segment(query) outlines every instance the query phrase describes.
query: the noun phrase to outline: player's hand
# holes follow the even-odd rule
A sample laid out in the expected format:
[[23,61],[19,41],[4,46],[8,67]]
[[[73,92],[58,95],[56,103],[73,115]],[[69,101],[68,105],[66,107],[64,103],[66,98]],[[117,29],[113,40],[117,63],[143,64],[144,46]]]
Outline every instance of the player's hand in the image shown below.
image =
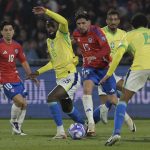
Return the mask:
[[37,15],[40,15],[45,13],[46,10],[47,9],[41,6],[36,6],[38,7],[34,7],[32,10],[33,13]]
[[101,79],[99,84],[104,84],[102,83],[106,82],[106,80],[111,76],[106,75]]
[[26,79],[29,79],[33,81],[36,85],[37,86],[39,86],[40,83],[38,79],[37,80],[37,76],[39,76],[39,72],[37,71],[36,71],[32,73],[27,76]]

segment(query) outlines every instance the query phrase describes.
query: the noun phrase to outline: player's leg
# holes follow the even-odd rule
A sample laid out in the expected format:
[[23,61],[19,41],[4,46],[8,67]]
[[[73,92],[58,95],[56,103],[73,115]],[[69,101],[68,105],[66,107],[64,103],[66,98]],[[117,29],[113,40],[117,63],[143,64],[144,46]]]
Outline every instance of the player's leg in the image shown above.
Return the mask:
[[[122,91],[123,94],[121,95],[120,102],[117,104],[116,109],[114,121],[114,126],[113,135],[107,140],[106,145],[110,146],[117,142],[121,137],[120,137],[122,125],[123,125],[124,119],[125,114],[127,105],[129,101],[136,92],[144,86],[146,81],[147,81],[148,77],[147,71],[129,71],[126,78],[124,85],[124,87]],[[120,136],[117,136],[118,135]]]
[[[19,130],[21,130],[20,136],[21,135],[27,135],[23,132],[22,127],[22,125],[24,121],[26,113],[26,111],[27,103],[25,99],[22,95],[19,94],[15,96],[14,95],[13,100],[14,102],[12,106],[11,113],[11,121],[13,117],[14,119],[14,117],[17,113],[18,118],[17,116],[16,123],[18,123]],[[11,122],[13,122],[12,120]]]
[[62,108],[63,112],[64,112],[73,120],[78,123],[80,123],[84,125],[85,123],[85,122],[81,114],[75,106],[73,105],[75,92],[77,91],[77,89],[81,87],[81,78],[79,73],[75,73],[75,75],[74,75],[71,77],[70,77],[72,81],[75,81],[73,82],[72,83],[72,87],[71,85],[68,91],[66,88],[67,95],[68,93],[68,98],[64,99],[63,99],[60,101],[61,103]]
[[68,97],[68,96],[65,90],[62,86],[58,85],[48,94],[48,98],[47,102],[50,109],[50,110],[52,117],[54,120],[57,127],[57,131],[56,136],[52,137],[55,139],[66,139],[67,137],[65,133],[64,127],[63,125],[62,116],[61,109],[58,103],[62,98],[64,99]]
[[[24,98],[24,97],[26,94],[24,91],[24,87],[23,83],[19,82],[20,83],[7,83],[3,85],[4,92],[5,94],[8,98],[8,99],[12,99],[13,100],[13,104],[11,110],[11,118],[10,122],[12,126],[13,132],[17,134],[23,133],[21,131],[21,125],[23,122],[25,115],[26,109],[25,111],[27,103],[26,102]],[[19,125],[18,119],[22,114],[22,118],[23,118],[21,123]]]
[[[57,83],[56,89],[55,87],[54,90],[52,90],[48,96],[48,101],[51,112],[57,126],[57,133],[55,137],[57,137],[61,134],[66,135],[62,133],[66,133],[64,131],[62,120],[62,118],[59,106],[57,102],[57,101],[61,102],[61,105],[63,102],[63,106],[66,101],[62,101],[62,99],[67,99],[65,98],[71,97],[68,92],[69,91],[74,88],[75,88],[76,84],[80,84],[78,83],[80,78],[80,77],[78,73],[72,73],[68,75],[68,77],[61,79],[56,81]],[[74,117],[78,117],[75,115],[77,115],[75,110],[74,108],[74,112],[73,110],[70,115],[72,114],[72,118]],[[68,103],[69,105],[67,107],[67,111],[69,111],[73,109],[73,107],[71,107],[71,102],[70,104]]]
[[95,109],[93,115],[95,124],[96,123],[97,123],[101,120],[105,125],[108,121],[108,118],[107,120],[108,116],[108,112],[111,108],[112,104],[108,99],[108,97],[105,92],[102,91],[102,88],[100,84],[98,87],[98,92],[101,103],[102,104]]
[[88,131],[87,135],[90,136],[94,136],[95,134],[95,125],[93,115],[93,106],[92,93],[94,86],[94,84],[92,80],[84,80],[83,83],[83,98],[82,100],[86,116],[88,120]]
[[84,125],[85,123],[85,122],[81,114],[78,110],[73,104],[73,101],[68,97],[69,98],[63,99],[59,102],[61,102],[62,109],[64,113],[65,112],[74,122],[80,123]]
[[88,128],[87,135],[92,136],[96,135],[95,134],[95,125],[93,115],[93,104],[92,95],[93,89],[95,85],[95,81],[96,82],[98,83],[96,71],[96,69],[92,68],[83,68],[82,72],[83,82],[83,98],[82,100],[86,116],[88,120]]

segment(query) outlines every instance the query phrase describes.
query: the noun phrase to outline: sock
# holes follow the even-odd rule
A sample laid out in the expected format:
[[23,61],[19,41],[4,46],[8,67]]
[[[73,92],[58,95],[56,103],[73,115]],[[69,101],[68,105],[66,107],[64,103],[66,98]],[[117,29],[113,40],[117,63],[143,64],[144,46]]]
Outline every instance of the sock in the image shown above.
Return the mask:
[[82,99],[83,103],[83,104],[86,116],[87,116],[88,122],[89,123],[90,123],[94,124],[93,113],[93,106],[92,95],[83,95],[83,101]]
[[110,111],[112,104],[108,99],[105,104],[105,105]]
[[95,124],[99,122],[100,120],[100,106],[98,106],[94,111],[93,116]]
[[65,133],[63,125],[59,126],[57,126],[57,131],[58,135],[60,133]]
[[21,112],[17,120],[18,120],[18,124],[20,129],[21,129],[21,127],[25,118],[26,113],[26,109],[22,109],[24,110],[21,110]]
[[11,121],[13,122],[17,122],[19,120],[17,120],[19,116],[20,115],[22,110],[21,111],[21,107],[17,107],[14,103],[11,108]]
[[127,105],[126,102],[122,101],[121,101],[117,104],[116,109],[114,121],[114,130],[113,135],[118,134],[120,134],[122,125],[123,125],[124,119],[125,114]]
[[52,117],[54,120],[57,126],[62,126],[63,125],[62,121],[62,117],[60,108],[57,102],[49,102],[51,103],[47,103],[49,104],[49,108],[52,115]]
[[78,110],[74,107],[73,107],[72,111],[69,113],[66,114],[72,118],[72,120],[73,120],[78,123],[80,123],[84,125],[85,123],[85,122],[81,116],[81,115]]
[[122,92],[118,90],[117,91],[116,93],[118,98],[120,98],[122,94]]

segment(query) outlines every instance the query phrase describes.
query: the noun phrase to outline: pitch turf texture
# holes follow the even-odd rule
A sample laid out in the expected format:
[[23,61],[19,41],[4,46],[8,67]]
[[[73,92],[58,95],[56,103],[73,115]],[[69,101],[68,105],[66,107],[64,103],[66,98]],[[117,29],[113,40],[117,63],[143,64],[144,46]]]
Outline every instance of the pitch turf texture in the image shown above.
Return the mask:
[[[103,125],[100,121],[100,123],[96,125],[96,130],[97,136],[93,138],[88,138],[80,140],[73,140],[69,137],[65,140],[52,140],[51,138],[55,135],[56,131],[56,128],[52,120],[25,120],[24,125],[24,130],[29,135],[25,136],[19,136],[11,135],[10,125],[9,124],[9,120],[0,120],[0,150],[106,150],[110,149],[111,150],[150,150],[150,120],[135,120],[135,121],[137,128],[137,132],[132,134],[124,124],[122,132],[122,138],[120,142],[110,147],[103,146],[106,140],[111,134],[113,126],[113,121],[109,119],[108,125]],[[67,129],[72,122],[71,120],[64,120],[65,129],[67,130]]]

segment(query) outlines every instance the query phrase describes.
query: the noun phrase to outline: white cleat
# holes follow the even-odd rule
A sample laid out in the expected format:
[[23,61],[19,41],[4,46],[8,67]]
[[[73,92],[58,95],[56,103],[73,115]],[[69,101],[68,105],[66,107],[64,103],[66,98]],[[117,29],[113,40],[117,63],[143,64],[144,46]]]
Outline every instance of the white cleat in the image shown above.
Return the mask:
[[61,132],[63,133],[58,133],[51,139],[67,139],[67,136],[65,132]]
[[21,133],[17,133],[12,130],[12,135],[16,135],[25,136],[28,135],[22,131],[24,130],[21,130]]
[[106,124],[108,123],[108,109],[105,104],[101,104],[103,105],[100,105],[100,118],[103,123]]
[[95,123],[88,123],[87,136],[92,136],[90,137],[96,136],[95,129]]
[[14,122],[10,121],[11,127],[12,125],[12,130],[14,133],[15,134],[21,134],[21,131],[19,127],[18,122]]
[[113,135],[106,141],[105,146],[111,146],[115,144],[115,143],[121,139],[121,136],[116,134],[117,135]]
[[131,118],[126,112],[125,114],[125,122],[128,127],[130,131],[135,132],[136,132],[136,126],[132,119]]

